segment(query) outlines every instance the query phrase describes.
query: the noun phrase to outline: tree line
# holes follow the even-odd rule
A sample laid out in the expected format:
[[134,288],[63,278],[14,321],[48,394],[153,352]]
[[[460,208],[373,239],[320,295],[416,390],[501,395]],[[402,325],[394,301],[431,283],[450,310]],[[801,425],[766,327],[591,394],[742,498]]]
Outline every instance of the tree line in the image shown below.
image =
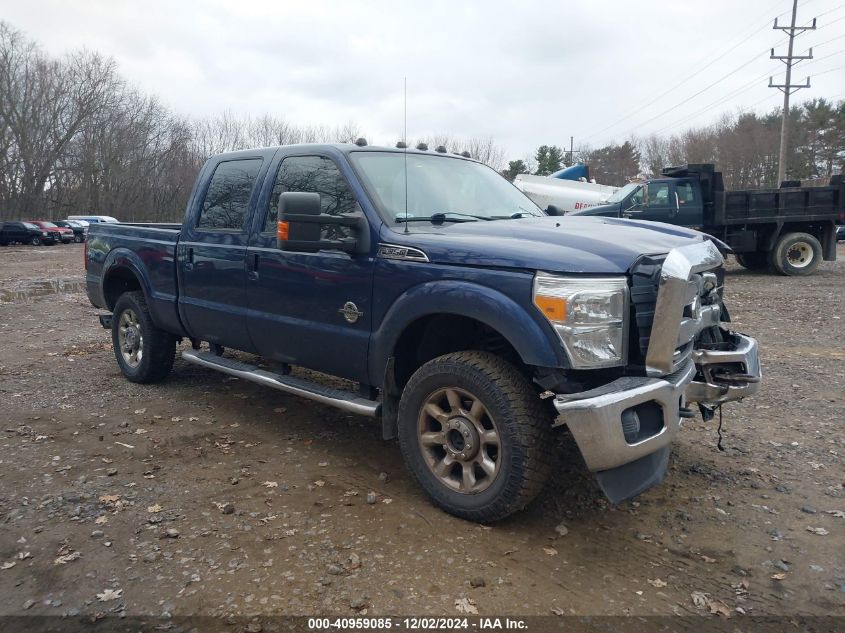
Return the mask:
[[[243,116],[225,112],[217,116],[193,118],[170,111],[158,98],[133,89],[121,76],[113,60],[91,51],[75,51],[58,58],[47,55],[34,41],[7,23],[0,20],[0,220],[34,218],[62,218],[72,214],[108,214],[125,221],[180,221],[197,172],[208,157],[219,152],[255,147],[313,142],[352,142],[363,133],[353,121],[337,125],[295,125],[275,115]],[[462,139],[440,134],[414,140],[409,145],[425,142],[432,150],[441,145],[455,152],[465,151],[512,179],[520,172],[547,175],[576,160],[590,165],[592,175],[599,183],[621,185],[640,174],[657,175],[664,166],[695,162],[714,162],[724,172],[726,187],[775,186],[780,124],[780,114],[775,110],[767,114],[746,113],[671,136],[651,135],[572,154],[554,145],[542,145],[531,157],[505,162],[506,150],[491,137]],[[835,104],[821,98],[793,107],[788,172],[791,179],[829,176],[845,169],[845,100]]]
[[[180,221],[196,176],[204,161],[215,153],[256,147],[306,143],[334,142],[349,143],[363,134],[353,121],[337,125],[295,125],[275,115],[243,116],[225,112],[217,116],[193,118],[174,113],[157,98],[131,88],[119,73],[114,61],[91,51],[76,51],[59,58],[50,57],[32,40],[6,22],[0,21],[0,220],[53,218],[58,219],[74,214],[110,215],[124,221]],[[439,135],[413,142],[427,142],[432,149],[443,144],[451,151],[465,151],[500,169],[505,151],[490,138],[462,139]]]
[[[508,167],[501,172],[511,180],[519,173],[548,175],[575,162],[589,164],[591,176],[599,183],[620,186],[635,178],[659,176],[663,167],[694,163],[713,163],[722,171],[726,189],[777,187],[778,156],[782,115],[779,108],[766,113],[745,112],[734,116],[725,116],[712,125],[688,129],[678,134],[668,135],[653,134],[578,152],[576,157],[555,145],[542,145],[528,158],[509,161]],[[819,97],[790,109],[790,133],[787,158],[787,177],[791,180],[826,179],[835,174],[845,173],[845,99],[835,103]]]

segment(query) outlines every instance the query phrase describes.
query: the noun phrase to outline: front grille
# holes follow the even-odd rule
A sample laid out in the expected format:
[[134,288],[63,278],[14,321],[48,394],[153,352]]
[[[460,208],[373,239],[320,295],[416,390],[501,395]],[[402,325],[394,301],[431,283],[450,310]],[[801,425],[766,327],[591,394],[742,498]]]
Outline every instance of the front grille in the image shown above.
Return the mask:
[[657,256],[642,256],[631,269],[631,285],[630,292],[632,325],[630,332],[629,360],[640,364],[644,364],[653,323],[661,270],[665,255]]
[[[634,364],[645,364],[655,315],[655,310],[660,282],[660,275],[665,255],[641,257],[631,269],[630,291],[631,305],[631,322],[629,348],[629,363]],[[694,273],[689,280],[689,291],[688,300],[680,317],[682,321],[681,338],[674,354],[673,365],[676,370],[684,364],[694,348],[696,338],[701,329],[701,324],[696,317],[708,306],[721,305],[724,277],[724,267],[720,266],[704,273]],[[704,274],[715,273],[717,291],[712,293],[704,292]]]

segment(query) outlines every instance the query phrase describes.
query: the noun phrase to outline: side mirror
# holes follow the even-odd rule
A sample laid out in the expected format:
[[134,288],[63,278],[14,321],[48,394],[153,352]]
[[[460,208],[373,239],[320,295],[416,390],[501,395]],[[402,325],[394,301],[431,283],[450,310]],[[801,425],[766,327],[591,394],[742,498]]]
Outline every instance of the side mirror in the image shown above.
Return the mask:
[[[319,193],[303,192],[285,192],[280,195],[278,206],[277,243],[279,250],[299,252],[317,252],[323,250],[340,250],[345,252],[362,254],[369,251],[369,235],[368,226],[362,212],[355,215],[341,215],[337,216],[321,213],[321,202]],[[331,240],[322,240],[321,228],[328,225],[333,226],[346,226],[352,229],[353,237]]]
[[545,210],[547,215],[552,216],[562,216],[566,213],[556,205],[550,204]]

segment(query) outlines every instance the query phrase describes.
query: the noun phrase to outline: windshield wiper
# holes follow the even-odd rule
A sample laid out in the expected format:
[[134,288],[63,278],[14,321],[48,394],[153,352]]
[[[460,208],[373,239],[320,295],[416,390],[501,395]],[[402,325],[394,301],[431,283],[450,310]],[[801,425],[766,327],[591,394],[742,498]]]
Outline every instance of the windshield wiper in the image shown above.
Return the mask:
[[536,214],[523,211],[515,212],[509,215],[492,216],[488,219],[498,220],[507,219],[518,219],[528,217],[541,217]]
[[[455,212],[439,212],[427,217],[413,217],[397,216],[395,219],[396,222],[413,222],[428,221],[434,224],[441,224],[446,221],[453,222],[471,222],[481,220],[487,221],[493,219],[489,217]],[[459,216],[457,217],[449,217],[451,216]]]

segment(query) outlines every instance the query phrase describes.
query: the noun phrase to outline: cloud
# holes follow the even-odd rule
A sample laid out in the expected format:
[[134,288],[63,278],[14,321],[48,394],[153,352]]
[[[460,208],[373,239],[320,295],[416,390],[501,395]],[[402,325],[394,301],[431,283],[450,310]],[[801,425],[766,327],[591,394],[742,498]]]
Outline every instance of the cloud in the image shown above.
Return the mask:
[[[98,0],[75,4],[53,0],[28,0],[4,8],[5,19],[38,40],[53,54],[84,46],[115,57],[125,78],[142,90],[153,92],[181,114],[212,115],[225,110],[256,114],[268,112],[299,124],[336,124],[353,120],[376,142],[393,143],[403,128],[403,77],[408,80],[408,129],[410,137],[446,132],[456,136],[493,136],[517,158],[543,142],[567,145],[570,135],[594,145],[660,129],[669,118],[643,123],[755,55],[759,57],[744,70],[671,114],[673,121],[770,70],[773,74],[781,69],[763,53],[780,37],[765,27],[772,10],[755,3],[713,0],[705,8],[696,3],[602,0],[587,2],[461,2],[438,0],[399,3],[380,0],[339,2],[221,1],[117,3]],[[757,29],[736,51],[656,104],[606,132],[594,134],[683,79],[689,73]],[[697,125],[711,120],[719,113],[756,102],[773,93],[762,79],[738,101],[727,101],[721,110],[704,113],[689,121]],[[845,91],[842,74],[828,73],[812,91],[802,91],[799,97],[823,96]],[[816,0],[811,7],[817,14],[837,7],[834,0]],[[833,37],[834,25],[819,41]]]

